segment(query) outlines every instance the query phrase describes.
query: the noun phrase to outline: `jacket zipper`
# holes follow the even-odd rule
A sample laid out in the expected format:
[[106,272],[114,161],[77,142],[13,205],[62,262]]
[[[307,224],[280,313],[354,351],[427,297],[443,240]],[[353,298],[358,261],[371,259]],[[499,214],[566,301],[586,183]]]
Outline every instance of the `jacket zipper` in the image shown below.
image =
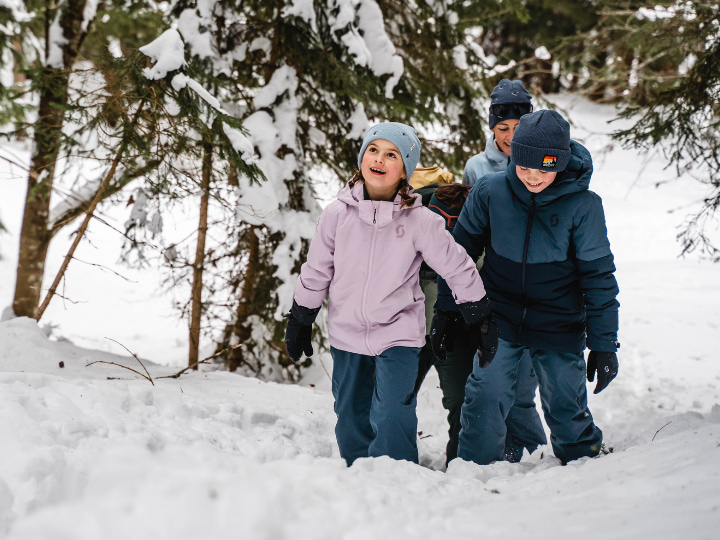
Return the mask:
[[[373,230],[371,242],[367,276],[362,299],[362,313],[366,323],[366,333],[365,338],[368,349],[375,357],[376,355],[370,344],[370,339],[369,339],[371,327],[369,319],[366,312],[367,294],[370,284],[372,272],[372,266],[376,239],[377,227],[373,226]],[[376,224],[376,219],[377,207],[374,207],[373,225]]]
[[527,296],[526,273],[527,257],[529,249],[530,234],[534,217],[535,207],[535,194],[531,194],[530,208],[524,244],[522,261],[521,282],[521,294],[523,298],[523,311],[518,331],[519,336],[522,332],[527,310]]

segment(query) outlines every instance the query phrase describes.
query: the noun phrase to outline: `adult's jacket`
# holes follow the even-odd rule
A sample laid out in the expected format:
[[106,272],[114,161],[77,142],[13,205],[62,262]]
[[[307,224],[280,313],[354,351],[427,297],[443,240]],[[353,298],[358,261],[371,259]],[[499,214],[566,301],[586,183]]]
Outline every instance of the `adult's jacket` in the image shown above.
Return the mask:
[[[506,340],[536,348],[560,352],[580,352],[586,347],[598,351],[615,351],[617,347],[618,312],[618,287],[614,275],[615,267],[608,239],[601,199],[588,189],[592,171],[591,155],[581,144],[571,141],[572,157],[566,170],[558,174],[553,183],[538,194],[531,194],[517,176],[515,165],[511,162],[505,171],[488,175],[476,182],[453,231],[454,238],[474,257],[486,250],[481,275],[491,301],[500,336]],[[452,294],[440,278],[437,308],[455,310]]]
[[495,136],[493,133],[487,141],[485,151],[470,158],[467,162],[463,172],[463,178],[462,183],[472,187],[481,178],[494,172],[502,171],[509,165],[509,156],[497,148],[495,142]]
[[323,211],[309,249],[307,261],[302,266],[295,293],[295,300],[301,307],[318,308],[329,293],[329,341],[333,347],[353,353],[376,355],[393,346],[422,347],[425,343],[424,297],[419,284],[418,271],[423,259],[441,275],[445,277],[460,303],[477,301],[483,298],[485,291],[473,261],[445,229],[444,219],[421,205],[419,196],[413,206],[401,208],[399,195],[392,201],[363,200],[363,181],[358,181],[352,188],[346,187],[339,193],[338,198]]

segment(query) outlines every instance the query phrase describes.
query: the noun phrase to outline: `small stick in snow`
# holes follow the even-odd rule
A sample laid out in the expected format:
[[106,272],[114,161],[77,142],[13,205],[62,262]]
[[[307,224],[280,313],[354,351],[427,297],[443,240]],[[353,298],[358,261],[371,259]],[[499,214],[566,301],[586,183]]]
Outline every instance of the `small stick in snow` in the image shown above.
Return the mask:
[[[133,372],[150,381],[154,387],[154,383],[150,377],[134,369],[115,362],[105,361],[100,360],[98,361],[94,361],[86,364],[86,368],[94,364],[99,363],[113,365],[129,370]],[[115,378],[108,377],[108,379],[117,379]]]
[[226,352],[233,350],[242,346],[244,344],[240,343],[230,347],[226,348],[219,351],[210,356],[196,362],[184,368],[175,374],[161,377],[157,377],[157,379],[166,378],[179,378],[182,374],[191,369],[202,363],[206,363],[210,360]]
[[154,387],[154,383],[148,371],[144,365],[137,356],[137,355],[128,349],[122,344],[111,338],[107,337],[104,338],[110,340],[116,343],[122,347],[135,358],[145,371],[146,375],[144,375],[133,369],[122,365],[111,362],[104,361],[100,361],[92,362],[90,365],[94,363],[106,363],[120,366],[130,370],[142,376],[151,382]]
[[671,421],[670,421],[656,431],[655,434],[652,439],[651,441],[652,443],[659,432],[661,430],[667,426],[671,423],[673,422]]

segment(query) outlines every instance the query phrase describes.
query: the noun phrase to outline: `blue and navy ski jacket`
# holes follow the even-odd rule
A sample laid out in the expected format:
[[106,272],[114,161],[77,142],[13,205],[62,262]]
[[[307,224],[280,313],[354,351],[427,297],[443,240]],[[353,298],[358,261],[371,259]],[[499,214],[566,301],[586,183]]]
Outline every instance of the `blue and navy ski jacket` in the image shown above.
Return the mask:
[[[560,172],[552,184],[538,194],[530,193],[516,174],[515,164],[511,162],[505,171],[488,175],[479,180],[473,188],[453,231],[454,238],[475,260],[485,249],[485,260],[480,273],[490,299],[500,338],[535,348],[560,352],[581,352],[587,346],[591,351],[617,351],[618,309],[618,286],[614,275],[615,267],[608,239],[601,198],[587,188],[593,171],[590,152],[577,142],[571,141],[572,157],[565,171]],[[438,309],[457,310],[452,293],[442,279],[438,277]]]

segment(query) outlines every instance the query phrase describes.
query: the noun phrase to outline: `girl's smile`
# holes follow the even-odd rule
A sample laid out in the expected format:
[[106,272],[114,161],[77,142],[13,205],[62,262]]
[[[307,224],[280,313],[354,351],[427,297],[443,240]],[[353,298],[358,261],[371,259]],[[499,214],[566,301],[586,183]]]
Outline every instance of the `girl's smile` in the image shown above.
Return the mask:
[[403,161],[400,152],[394,144],[384,139],[376,139],[367,146],[361,162],[361,171],[370,200],[390,200],[396,192],[401,181],[406,178]]

